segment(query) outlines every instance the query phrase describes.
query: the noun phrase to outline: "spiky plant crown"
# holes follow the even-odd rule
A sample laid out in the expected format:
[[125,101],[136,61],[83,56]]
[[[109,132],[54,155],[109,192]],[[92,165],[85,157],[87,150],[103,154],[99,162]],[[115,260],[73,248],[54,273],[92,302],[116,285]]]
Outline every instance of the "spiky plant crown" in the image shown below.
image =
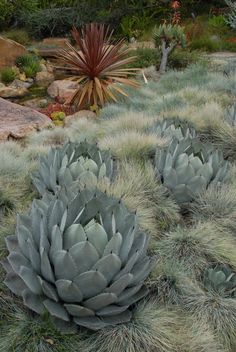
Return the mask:
[[208,269],[207,268],[204,274],[203,281],[205,288],[209,291],[213,291],[221,295],[222,297],[227,298],[236,298],[236,274],[229,266],[223,265],[217,265],[213,267]]
[[168,24],[163,24],[158,27],[155,27],[154,31],[153,32],[153,38],[156,45],[157,46],[159,46],[163,39],[167,44],[168,46],[172,43],[177,45],[178,44],[185,48],[186,44],[186,38],[183,27],[177,24],[176,25]]
[[221,152],[217,150],[214,150],[212,146],[207,144],[205,145],[200,142],[197,138],[186,138],[179,141],[175,137],[166,149],[158,150],[156,151],[155,162],[155,166],[158,174],[163,184],[171,191],[178,203],[185,203],[189,202],[198,196],[201,192],[207,188],[210,183],[219,184],[223,181],[228,170],[228,162],[225,161]]
[[6,242],[9,254],[3,265],[7,272],[5,283],[12,292],[22,297],[25,305],[36,313],[41,314],[47,311],[54,317],[66,321],[74,321],[77,325],[82,326],[95,330],[131,320],[132,313],[129,307],[147,294],[147,289],[142,285],[151,270],[151,260],[146,254],[148,239],[147,235],[139,231],[135,214],[130,213],[120,200],[107,197],[104,193],[92,191],[86,189],[75,195],[70,189],[59,191],[56,197],[47,193],[41,200],[34,200],[29,214],[18,216],[16,234],[7,237]]
[[157,121],[151,126],[147,128],[147,132],[155,133],[162,137],[171,138],[175,137],[179,140],[180,140],[187,137],[192,138],[196,137],[196,132],[193,127],[191,127],[189,123],[186,121],[182,120],[178,118],[167,118],[161,121]]
[[74,71],[77,76],[72,77],[80,84],[79,88],[70,99],[70,103],[75,105],[79,108],[86,106],[102,106],[109,100],[118,101],[114,93],[118,93],[127,96],[120,84],[135,87],[139,86],[138,82],[127,77],[137,72],[138,69],[125,68],[126,65],[134,61],[136,57],[128,57],[128,49],[123,48],[124,40],[116,41],[112,40],[113,31],[110,31],[109,27],[106,28],[103,24],[92,23],[87,25],[80,31],[73,27],[72,34],[77,46],[77,49],[68,43],[68,50],[61,50],[59,58],[65,65],[64,69],[68,69]]
[[226,4],[229,6],[230,12],[226,18],[226,22],[234,29],[236,29],[236,3],[234,1],[230,0],[225,0]]
[[61,186],[68,186],[72,184],[76,181],[83,185],[91,185],[96,186],[97,180],[106,177],[111,178],[113,171],[113,160],[110,151],[106,150],[100,150],[96,144],[90,144],[85,141],[78,143],[67,142],[63,147],[57,148],[52,148],[48,154],[48,155],[40,157],[39,169],[34,172],[32,176],[32,180],[39,193],[43,195],[46,190],[55,194]]

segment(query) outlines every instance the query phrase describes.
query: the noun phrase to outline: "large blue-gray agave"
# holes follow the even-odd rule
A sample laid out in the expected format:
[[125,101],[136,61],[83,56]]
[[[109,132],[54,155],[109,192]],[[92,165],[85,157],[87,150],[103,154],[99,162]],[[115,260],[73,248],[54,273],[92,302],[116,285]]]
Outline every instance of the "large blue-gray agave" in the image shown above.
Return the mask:
[[158,176],[166,187],[170,190],[178,203],[185,203],[189,202],[195,198],[211,184],[220,184],[225,178],[229,167],[229,163],[223,159],[222,151],[216,150],[209,144],[204,145],[196,138],[187,138],[189,137],[179,140],[174,138],[166,149],[157,150],[155,158],[155,165]]
[[18,215],[16,235],[7,236],[6,241],[9,254],[3,265],[7,273],[5,283],[12,292],[22,297],[25,305],[38,314],[42,314],[47,311],[54,317],[67,321],[73,321],[77,324],[94,330],[129,321],[132,315],[132,305],[147,294],[147,290],[143,284],[151,269],[151,260],[146,254],[148,239],[147,235],[139,231],[136,215],[128,211],[121,201],[107,196],[99,191],[84,190],[74,196],[72,191],[62,189],[56,196],[47,194],[40,200],[34,200],[28,215]]
[[110,151],[106,150],[100,150],[97,144],[90,144],[84,140],[83,142],[77,143],[68,142],[62,147],[56,148],[52,148],[48,154],[48,155],[40,157],[39,168],[32,175],[32,180],[39,193],[43,195],[45,191],[49,191],[55,194],[62,186],[70,186],[72,183],[77,182],[82,186],[86,185],[89,186],[96,186],[97,180],[106,177],[111,178],[113,171],[113,160]]

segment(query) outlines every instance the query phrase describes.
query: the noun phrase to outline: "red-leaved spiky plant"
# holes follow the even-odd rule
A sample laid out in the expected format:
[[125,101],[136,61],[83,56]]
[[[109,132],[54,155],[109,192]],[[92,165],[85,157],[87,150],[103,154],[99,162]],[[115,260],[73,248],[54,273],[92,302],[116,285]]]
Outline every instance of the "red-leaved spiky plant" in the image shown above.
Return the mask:
[[128,68],[124,67],[135,60],[135,57],[127,57],[128,49],[123,48],[124,40],[120,40],[116,41],[112,40],[113,31],[101,24],[92,23],[87,25],[80,31],[73,27],[72,35],[76,43],[76,48],[69,44],[67,50],[64,49],[60,51],[59,58],[64,65],[65,63],[65,68],[76,74],[72,78],[79,83],[80,87],[69,100],[70,104],[75,106],[79,109],[92,106],[99,107],[103,106],[109,100],[117,101],[116,93],[127,95],[121,85],[135,87],[139,84],[128,76],[137,73],[137,69]]

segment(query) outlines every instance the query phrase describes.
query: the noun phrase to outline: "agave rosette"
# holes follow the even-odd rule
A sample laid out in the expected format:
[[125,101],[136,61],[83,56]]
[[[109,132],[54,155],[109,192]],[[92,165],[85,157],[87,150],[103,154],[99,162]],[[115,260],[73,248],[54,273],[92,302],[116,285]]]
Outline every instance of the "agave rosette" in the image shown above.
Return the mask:
[[151,269],[151,260],[146,254],[149,236],[139,231],[136,215],[129,212],[120,200],[108,197],[102,193],[89,190],[84,190],[75,195],[69,190],[61,190],[57,196],[47,194],[40,200],[34,200],[29,214],[18,216],[16,235],[7,236],[6,241],[9,254],[3,265],[7,273],[5,283],[13,293],[22,297],[25,305],[32,310],[40,315],[48,312],[53,317],[67,322],[72,321],[78,325],[95,330],[129,321],[132,316],[132,305],[145,296],[148,291],[143,284]]
[[223,159],[222,151],[216,150],[209,144],[204,145],[196,138],[190,138],[189,137],[179,140],[174,138],[166,149],[157,150],[155,158],[155,166],[159,177],[164,185],[171,191],[178,203],[187,203],[195,198],[211,184],[219,185],[225,179],[229,167],[229,163]]
[[55,194],[62,186],[69,186],[76,182],[80,186],[91,186],[95,187],[98,179],[105,178],[111,178],[113,171],[113,160],[109,150],[100,150],[97,144],[91,144],[85,141],[78,143],[67,142],[63,147],[57,148],[51,148],[49,154],[40,158],[39,167],[32,175],[32,180],[39,193],[43,195],[46,190]]

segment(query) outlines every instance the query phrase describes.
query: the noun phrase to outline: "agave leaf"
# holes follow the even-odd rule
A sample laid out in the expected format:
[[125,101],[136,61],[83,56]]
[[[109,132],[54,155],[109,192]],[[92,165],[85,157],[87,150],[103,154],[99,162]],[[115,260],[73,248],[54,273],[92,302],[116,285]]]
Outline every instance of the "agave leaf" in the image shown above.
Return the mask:
[[76,271],[76,275],[78,275],[91,269],[95,263],[99,260],[99,255],[95,247],[88,241],[83,241],[85,242],[79,242],[69,249],[69,253],[76,266],[77,270]]
[[113,253],[103,257],[99,260],[96,263],[93,267],[92,270],[97,270],[103,274],[107,281],[109,283],[113,278],[120,270],[121,268],[121,263],[122,265],[120,258],[115,254]]
[[81,306],[77,304],[66,304],[64,305],[69,314],[70,314],[75,317],[86,317],[95,316],[95,315],[94,311],[88,308]]
[[54,269],[55,271],[55,275],[56,279],[63,279],[70,280],[74,278],[77,274],[78,269],[76,264],[69,253],[68,251],[63,250],[55,253],[54,252],[53,261]]
[[45,308],[43,304],[42,298],[38,295],[33,294],[29,289],[25,289],[22,294],[23,300],[25,305],[29,308],[35,312],[39,314],[43,314],[45,312]]
[[102,320],[95,316],[93,317],[78,317],[74,318],[74,322],[78,325],[81,326],[94,330],[94,331],[102,329],[108,326],[110,324],[107,324]]
[[19,275],[23,281],[24,281],[27,286],[34,294],[39,295],[42,293],[42,290],[40,282],[37,275],[36,274],[32,269],[24,266],[21,266],[19,273]]
[[128,309],[128,305],[126,306],[120,306],[111,304],[97,311],[96,310],[96,315],[103,317],[104,316],[111,316],[118,315]]
[[100,272],[91,270],[83,273],[76,277],[73,280],[82,292],[84,298],[87,299],[92,297],[100,293],[105,289],[107,285],[107,281],[103,275]]
[[97,222],[91,221],[91,222],[87,224],[84,228],[86,234],[90,243],[95,247],[100,256],[102,256],[103,253],[106,245],[108,241],[108,238],[106,233],[103,227],[99,224]]
[[85,232],[84,229],[81,224],[73,224],[69,227],[68,227],[64,234],[64,239],[63,237],[64,242],[63,245],[65,250],[67,250],[77,243],[84,241],[86,241],[87,237]]
[[4,281],[4,284],[16,295],[22,295],[22,293],[27,287],[27,286],[23,280],[15,273],[13,272],[9,272],[11,273],[8,273]]
[[21,254],[22,253],[12,251],[7,258],[13,269],[18,275],[21,267],[22,266],[30,267],[30,261]]
[[47,299],[42,302],[51,315],[57,318],[61,319],[65,321],[69,321],[69,316],[65,308],[60,304],[53,301],[49,299]]
[[69,280],[61,280],[63,279],[55,281],[55,284],[57,288],[58,296],[59,294],[60,298],[66,302],[71,303],[75,302],[79,303],[83,298],[82,292],[79,289],[77,285],[73,282]]

